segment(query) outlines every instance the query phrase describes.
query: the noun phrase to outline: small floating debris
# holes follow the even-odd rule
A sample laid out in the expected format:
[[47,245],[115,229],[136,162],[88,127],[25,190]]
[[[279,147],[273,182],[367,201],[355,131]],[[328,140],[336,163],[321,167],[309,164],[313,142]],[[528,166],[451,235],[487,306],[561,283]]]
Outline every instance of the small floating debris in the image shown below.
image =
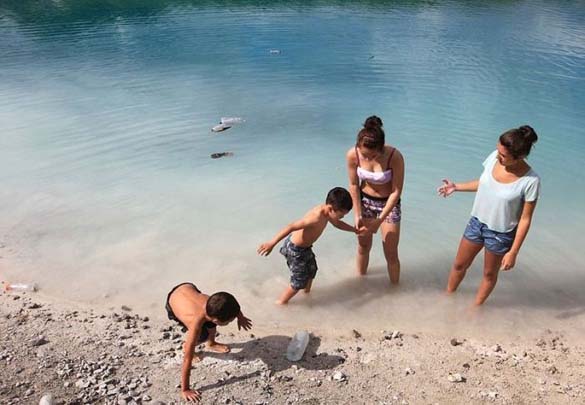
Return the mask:
[[226,130],[232,127],[221,123],[211,128],[211,131],[214,132],[221,132]]
[[225,125],[234,126],[232,125],[241,124],[245,122],[245,121],[246,120],[241,117],[221,117],[220,122],[220,124]]
[[244,123],[246,121],[241,117],[221,117],[219,124],[212,127],[211,131],[214,132],[221,132],[226,130],[230,128],[235,125]]
[[269,54],[274,55],[279,55],[281,54],[281,50],[277,49],[270,49],[269,52]]
[[221,152],[219,153],[215,153],[211,154],[211,158],[214,159],[216,159],[224,157],[230,157],[234,156],[234,153],[230,152]]
[[368,59],[369,60],[371,60],[375,58],[375,55],[371,55]]

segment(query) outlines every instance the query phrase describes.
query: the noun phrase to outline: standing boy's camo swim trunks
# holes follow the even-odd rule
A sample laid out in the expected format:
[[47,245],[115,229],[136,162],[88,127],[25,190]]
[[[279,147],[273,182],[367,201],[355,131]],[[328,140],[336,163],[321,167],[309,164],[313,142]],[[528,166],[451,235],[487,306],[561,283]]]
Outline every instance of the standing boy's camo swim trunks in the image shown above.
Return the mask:
[[291,272],[290,283],[292,288],[296,290],[304,289],[309,281],[314,278],[318,269],[314,254],[311,247],[300,247],[295,245],[291,240],[290,234],[285,240],[279,252],[286,258],[288,266]]

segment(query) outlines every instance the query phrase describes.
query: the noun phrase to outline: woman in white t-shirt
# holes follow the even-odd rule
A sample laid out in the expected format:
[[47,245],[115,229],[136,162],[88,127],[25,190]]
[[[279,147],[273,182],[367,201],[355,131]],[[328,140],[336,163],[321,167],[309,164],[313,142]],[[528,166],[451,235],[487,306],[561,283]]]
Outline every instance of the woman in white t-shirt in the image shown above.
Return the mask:
[[529,126],[525,126],[507,131],[500,136],[496,151],[490,154],[483,163],[484,170],[479,179],[463,183],[455,183],[445,179],[442,186],[438,188],[439,195],[446,197],[457,191],[468,191],[477,192],[471,214],[471,218],[462,237],[455,260],[451,269],[447,289],[448,294],[455,292],[477,254],[485,247],[483,278],[475,298],[475,305],[482,305],[496,286],[499,270],[509,270],[514,267],[518,253],[528,232],[539,194],[540,179],[525,160],[538,137],[534,130]]

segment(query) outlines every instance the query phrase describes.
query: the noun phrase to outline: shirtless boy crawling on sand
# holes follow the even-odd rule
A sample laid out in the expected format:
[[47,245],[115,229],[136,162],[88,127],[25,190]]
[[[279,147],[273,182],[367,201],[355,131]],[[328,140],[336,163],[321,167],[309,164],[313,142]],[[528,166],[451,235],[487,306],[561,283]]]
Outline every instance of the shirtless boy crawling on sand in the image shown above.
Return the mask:
[[285,256],[291,273],[290,284],[282,293],[276,304],[285,305],[299,290],[304,289],[305,293],[310,293],[312,283],[317,271],[315,256],[312,250],[312,245],[321,235],[328,223],[344,231],[361,234],[367,231],[366,228],[358,229],[340,220],[353,208],[351,196],[347,190],[338,186],[328,192],[325,204],[321,204],[313,208],[302,218],[290,224],[284,228],[271,240],[260,245],[256,252],[263,256],[269,255],[276,244],[280,242],[283,238],[287,237],[280,249],[280,253]]
[[215,352],[226,353],[230,350],[228,346],[215,341],[217,325],[224,326],[237,319],[238,329],[250,330],[252,322],[242,314],[239,304],[231,294],[224,292],[219,292],[209,296],[201,293],[199,289],[192,283],[182,283],[172,289],[167,298],[166,308],[169,319],[177,321],[187,332],[184,348],[184,355],[181,378],[181,396],[188,401],[199,401],[201,397],[200,392],[190,389],[190,374],[192,362],[201,360],[194,352],[196,345],[205,342],[208,349]]

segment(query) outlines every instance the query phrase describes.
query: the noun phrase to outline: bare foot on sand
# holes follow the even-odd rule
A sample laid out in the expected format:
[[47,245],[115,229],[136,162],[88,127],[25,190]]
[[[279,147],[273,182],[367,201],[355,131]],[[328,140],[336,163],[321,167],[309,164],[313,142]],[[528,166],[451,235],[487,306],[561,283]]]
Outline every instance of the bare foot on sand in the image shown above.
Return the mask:
[[206,348],[211,351],[213,352],[220,353],[226,353],[230,352],[230,350],[229,346],[215,342],[211,343],[212,342],[208,342],[207,344],[206,342]]
[[284,301],[279,299],[280,300],[275,301],[275,304],[278,305],[287,305],[288,301]]

